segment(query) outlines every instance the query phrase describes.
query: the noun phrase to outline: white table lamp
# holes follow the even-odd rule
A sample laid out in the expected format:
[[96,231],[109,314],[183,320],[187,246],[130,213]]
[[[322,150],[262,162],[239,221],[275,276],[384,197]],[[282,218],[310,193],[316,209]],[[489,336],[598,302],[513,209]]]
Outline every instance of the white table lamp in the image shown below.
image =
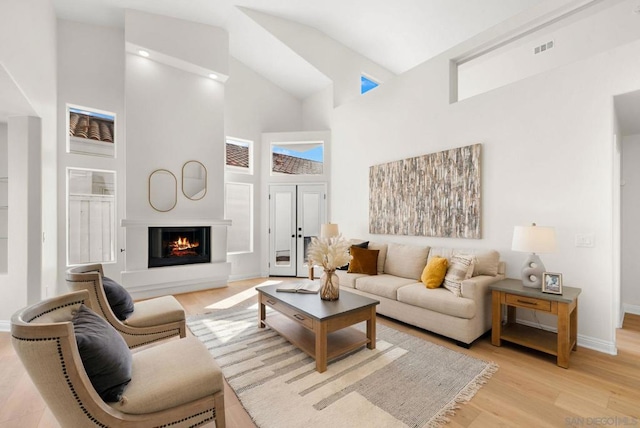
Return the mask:
[[537,226],[534,222],[531,226],[515,226],[513,235],[512,250],[530,253],[526,260],[521,273],[523,286],[527,287],[540,289],[542,286],[542,275],[546,269],[537,253],[550,253],[556,251],[556,240],[554,228]]
[[330,238],[335,237],[339,235],[338,224],[328,223],[326,224],[321,224],[321,230],[320,237],[323,238]]

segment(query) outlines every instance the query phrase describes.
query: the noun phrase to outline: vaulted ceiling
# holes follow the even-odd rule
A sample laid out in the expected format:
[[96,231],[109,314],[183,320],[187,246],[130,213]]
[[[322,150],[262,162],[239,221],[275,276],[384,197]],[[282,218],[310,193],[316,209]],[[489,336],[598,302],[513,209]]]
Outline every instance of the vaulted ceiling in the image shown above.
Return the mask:
[[327,82],[324,78],[283,46],[275,37],[269,37],[259,25],[247,16],[247,10],[268,14],[317,29],[345,46],[380,65],[395,74],[399,74],[467,39],[515,15],[544,2],[539,0],[290,0],[53,0],[59,18],[101,25],[124,26],[124,9],[128,8],[192,21],[225,28],[229,33],[231,55],[297,97],[303,97]]

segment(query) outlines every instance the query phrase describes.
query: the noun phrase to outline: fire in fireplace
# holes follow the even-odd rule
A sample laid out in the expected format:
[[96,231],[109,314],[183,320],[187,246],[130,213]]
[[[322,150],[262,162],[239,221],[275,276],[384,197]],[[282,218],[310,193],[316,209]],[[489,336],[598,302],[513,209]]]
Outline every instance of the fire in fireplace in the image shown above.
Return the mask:
[[149,227],[149,251],[148,268],[156,267],[180,265],[198,263],[209,263],[211,259],[210,254],[210,227]]

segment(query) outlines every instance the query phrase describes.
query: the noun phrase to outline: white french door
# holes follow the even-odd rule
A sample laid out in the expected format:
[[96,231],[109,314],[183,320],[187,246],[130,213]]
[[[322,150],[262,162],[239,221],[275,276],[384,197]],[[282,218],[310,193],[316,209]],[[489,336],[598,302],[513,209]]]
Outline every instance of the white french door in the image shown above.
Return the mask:
[[307,249],[312,237],[319,235],[321,224],[326,222],[326,184],[310,184],[308,185],[270,185],[269,190],[269,276],[292,276],[303,277],[308,275],[308,267],[306,257]]

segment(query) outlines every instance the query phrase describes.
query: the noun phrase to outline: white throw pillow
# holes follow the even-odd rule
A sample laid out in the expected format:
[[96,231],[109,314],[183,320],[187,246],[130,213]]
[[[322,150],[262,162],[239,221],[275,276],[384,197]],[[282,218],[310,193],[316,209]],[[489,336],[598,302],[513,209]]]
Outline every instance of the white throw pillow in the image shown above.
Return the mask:
[[474,257],[469,255],[456,255],[451,258],[443,284],[445,288],[449,290],[458,297],[462,297],[461,286],[463,281],[472,277],[474,269]]

